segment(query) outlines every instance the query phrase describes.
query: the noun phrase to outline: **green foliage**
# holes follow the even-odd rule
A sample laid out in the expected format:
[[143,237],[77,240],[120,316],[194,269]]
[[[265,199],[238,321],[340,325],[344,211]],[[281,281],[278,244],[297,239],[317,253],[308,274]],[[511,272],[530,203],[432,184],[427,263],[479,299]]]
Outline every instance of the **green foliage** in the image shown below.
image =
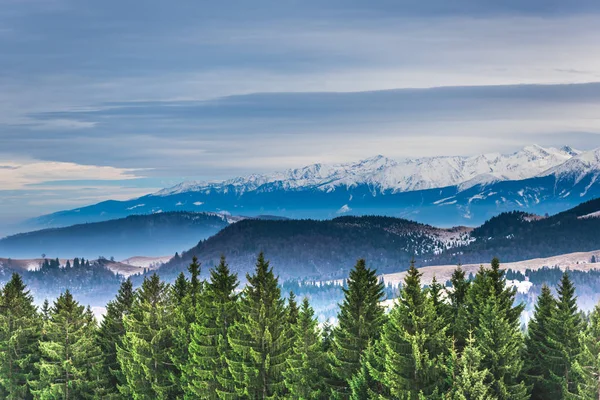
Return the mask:
[[171,361],[176,368],[171,374],[171,379],[177,391],[170,394],[179,398],[183,397],[188,387],[187,376],[185,371],[188,367],[189,359],[189,345],[191,341],[192,330],[189,328],[196,323],[198,317],[197,308],[204,288],[203,283],[199,279],[201,268],[196,257],[193,257],[192,262],[188,267],[192,279],[188,281],[183,272],[179,274],[171,289],[171,302],[174,308],[173,311],[172,328],[174,344],[170,354]]
[[537,300],[533,317],[529,322],[526,341],[525,364],[525,374],[528,382],[532,387],[532,400],[542,400],[550,398],[557,395],[557,390],[554,384],[550,381],[551,375],[550,371],[551,361],[548,355],[552,345],[550,331],[550,323],[553,316],[556,312],[556,301],[552,295],[549,287],[544,284],[540,295]]
[[93,399],[103,395],[104,384],[101,369],[102,355],[95,341],[94,332],[96,328],[96,322],[91,311],[74,300],[72,294],[68,290],[55,300],[50,312],[48,321],[44,324],[44,336],[40,343],[41,358],[37,365],[39,375],[36,380],[32,382],[32,391],[36,399]]
[[482,367],[488,369],[491,377],[489,382],[494,396],[501,400],[516,400],[529,398],[528,388],[520,378],[523,366],[522,353],[524,349],[524,344],[519,325],[519,318],[524,306],[520,304],[514,307],[516,289],[507,287],[504,278],[504,271],[500,269],[499,261],[494,258],[489,269],[481,267],[474,280],[468,293],[468,301],[469,320],[482,355]]
[[559,285],[555,311],[549,319],[548,328],[549,351],[546,357],[550,368],[550,382],[556,385],[557,395],[567,399],[570,393],[575,393],[578,385],[577,376],[572,370],[573,365],[580,356],[582,351],[579,335],[583,327],[583,322],[577,308],[575,288],[570,280],[567,272],[565,272]]
[[287,311],[279,289],[277,279],[262,253],[258,257],[254,274],[246,276],[248,283],[243,292],[239,306],[240,312],[240,318],[231,328],[228,334],[229,343],[233,351],[227,362],[237,387],[238,396],[251,399],[258,399],[279,398],[285,393],[284,374],[288,366],[287,361],[291,348],[287,331]]
[[386,399],[391,397],[389,389],[385,384],[385,349],[381,341],[382,340],[378,340],[367,348],[361,361],[361,368],[350,380],[351,393],[350,400],[375,399]]
[[331,378],[329,383],[334,397],[346,398],[351,394],[350,382],[354,374],[360,370],[363,353],[380,335],[381,327],[385,320],[384,308],[378,303],[382,300],[384,287],[383,283],[379,281],[375,270],[367,268],[364,260],[360,259],[350,273],[347,283],[348,287],[344,289],[345,298],[340,307],[338,325],[333,331],[333,341],[331,342],[330,357]]
[[467,343],[457,363],[454,380],[451,392],[451,400],[494,400],[498,398],[493,395],[488,383],[490,378],[490,372],[482,366],[481,362],[483,357],[475,342],[476,342],[472,336],[467,339]]
[[123,320],[126,332],[122,342],[122,346],[117,346],[117,358],[127,383],[118,387],[123,396],[135,399],[156,399],[165,400],[175,398],[174,394],[179,393],[179,388],[173,383],[172,375],[179,373],[171,360],[171,353],[175,345],[172,328],[173,307],[170,302],[169,287],[166,283],[160,281],[159,276],[155,274],[145,280],[137,292],[130,313],[124,316]]
[[422,396],[429,398],[440,398],[447,389],[445,385],[446,379],[446,360],[450,352],[451,342],[446,332],[448,327],[442,314],[438,314],[434,302],[435,298],[430,291],[422,288],[420,279],[421,273],[411,264],[396,304],[390,313],[389,320],[383,329],[382,342],[385,348],[385,363],[384,382],[394,397],[409,400],[418,399]]
[[588,326],[580,335],[580,341],[582,348],[582,352],[572,365],[572,369],[578,383],[576,394],[573,398],[590,399],[598,399],[600,396],[600,304],[598,304],[591,314]]
[[134,294],[132,282],[128,279],[122,283],[115,299],[107,304],[106,313],[97,332],[97,342],[102,352],[103,356],[102,370],[106,380],[106,387],[110,398],[119,398],[118,393],[118,385],[124,385],[126,382],[117,359],[117,347],[122,345],[122,341],[125,334],[125,327],[123,323],[123,319],[125,315],[129,314],[134,300]]
[[196,308],[196,321],[190,325],[191,335],[189,346],[189,358],[184,373],[187,382],[186,393],[186,398],[193,399],[199,398],[208,399],[232,399],[236,397],[235,386],[227,364],[227,358],[232,358],[231,348],[227,339],[230,328],[238,319],[237,298],[235,291],[238,285],[237,275],[230,272],[223,256],[218,266],[210,272],[210,280],[206,285],[206,289],[199,301],[201,306]]
[[466,278],[464,272],[459,265],[453,273],[450,280],[452,287],[446,290],[448,300],[447,315],[447,320],[449,324],[448,334],[452,337],[456,351],[460,354],[465,346],[467,341],[467,335],[470,328],[469,321],[469,317],[467,305],[468,294],[470,286],[470,282]]
[[285,380],[285,385],[289,393],[287,397],[291,399],[295,399],[314,400],[324,398],[326,389],[323,374],[325,370],[325,356],[321,346],[320,338],[320,334],[317,321],[314,316],[314,312],[309,303],[308,299],[304,297],[301,307],[297,316],[297,322],[292,326],[293,338],[292,351],[288,359],[288,369],[284,372]]
[[29,383],[35,376],[34,363],[38,362],[39,356],[38,342],[41,331],[41,319],[34,306],[32,297],[18,274],[13,274],[11,280],[5,285],[0,294],[0,397],[8,400],[27,399],[31,398]]
[[[386,292],[375,271],[367,268],[363,259],[358,261],[341,291],[344,296],[335,326],[325,322],[321,329],[307,296],[298,308],[294,290],[285,301],[269,263],[259,254],[254,274],[246,276],[247,283],[240,296],[236,290],[239,283],[222,256],[220,264],[211,270],[209,282],[200,281],[200,264],[195,260],[189,265],[190,280],[182,273],[171,287],[153,274],[134,292],[132,281],[124,281],[115,299],[108,304],[105,316],[99,328],[90,308],[81,306],[67,289],[51,306],[46,300],[38,313],[27,288],[17,274],[0,291],[0,397],[8,399],[279,399],[341,399],[466,400],[597,399],[600,393],[600,304],[589,317],[578,310],[573,279],[583,279],[581,273],[563,273],[553,269],[523,273],[535,286],[547,279],[559,281],[556,299],[547,285],[542,287],[525,339],[520,327],[523,305],[517,302],[517,291],[506,284],[506,275],[495,258],[489,268],[481,268],[470,284],[460,267],[454,273],[446,290],[435,280],[423,288],[420,273],[412,264],[391,310],[387,316],[381,303]],[[69,268],[87,268],[88,261],[77,259]],[[52,272],[59,265],[57,260],[47,260],[45,268]],[[510,277],[521,277],[515,272],[509,272]],[[595,279],[591,272],[586,279]]]

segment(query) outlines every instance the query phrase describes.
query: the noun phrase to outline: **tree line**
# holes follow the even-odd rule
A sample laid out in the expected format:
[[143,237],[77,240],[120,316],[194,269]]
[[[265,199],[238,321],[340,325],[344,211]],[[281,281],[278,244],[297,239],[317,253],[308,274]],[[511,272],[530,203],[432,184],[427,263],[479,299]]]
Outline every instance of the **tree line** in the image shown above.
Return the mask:
[[449,288],[435,281],[426,287],[421,285],[421,273],[411,264],[394,304],[388,312],[383,304],[385,289],[377,274],[360,259],[349,274],[335,325],[319,324],[308,298],[298,300],[292,292],[285,300],[269,262],[260,253],[253,273],[246,276],[247,284],[239,290],[238,276],[231,272],[224,258],[211,270],[209,280],[200,280],[200,265],[195,258],[189,266],[189,275],[180,274],[173,284],[167,284],[156,275],[148,276],[137,290],[129,279],[123,282],[115,298],[107,304],[105,318],[98,324],[91,309],[78,303],[67,289],[51,304],[46,300],[39,309],[18,273],[0,291],[0,399],[371,399],[444,400],[598,399],[600,382],[600,305],[588,316],[577,310],[575,288],[567,273],[563,274],[555,294],[545,285],[537,300],[534,315],[525,330],[520,320],[524,305],[515,303],[516,289],[505,286],[505,274],[496,258],[469,280],[459,266],[453,273]]

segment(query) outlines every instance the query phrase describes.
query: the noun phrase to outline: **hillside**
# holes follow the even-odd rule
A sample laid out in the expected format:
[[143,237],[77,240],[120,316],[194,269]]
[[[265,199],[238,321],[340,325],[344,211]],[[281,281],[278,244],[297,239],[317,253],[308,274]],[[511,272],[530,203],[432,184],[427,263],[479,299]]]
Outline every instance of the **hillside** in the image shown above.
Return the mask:
[[496,255],[506,262],[511,262],[576,252],[600,250],[600,218],[588,216],[600,210],[600,198],[583,204],[568,211],[544,218],[517,212],[505,213],[493,218],[474,230],[462,227],[449,229],[442,229],[402,219],[387,217],[342,217],[323,221],[305,220],[271,221],[247,220],[234,224],[182,254],[181,258],[174,259],[160,268],[161,274],[171,276],[184,269],[195,254],[205,266],[210,267],[216,263],[221,254],[225,254],[233,269],[243,273],[251,269],[258,252],[263,251],[283,278],[310,278],[333,279],[344,276],[358,258],[364,258],[381,273],[403,271],[414,256],[419,265],[429,265],[485,263]]
[[282,278],[344,276],[357,259],[364,257],[381,271],[396,271],[402,269],[414,255],[435,254],[449,247],[454,247],[467,243],[469,228],[441,229],[407,220],[388,217],[353,217],[347,216],[324,221],[308,220],[271,221],[259,220],[245,220],[229,226],[214,236],[200,243],[195,247],[183,253],[180,259],[173,259],[159,270],[161,274],[176,273],[189,263],[193,255],[197,255],[206,267],[216,264],[221,254],[225,254],[231,267],[235,270],[243,273],[252,269],[257,252],[264,251]]
[[473,242],[458,253],[450,251],[436,258],[436,263],[445,262],[452,264],[461,263],[478,263],[498,255],[503,261],[509,262],[576,252],[594,251],[600,248],[600,217],[593,215],[600,210],[600,199],[595,199],[581,204],[569,210],[547,217],[541,217],[521,212],[504,213],[489,220],[481,226],[473,230],[471,234]]
[[193,246],[199,241],[213,235],[228,225],[227,218],[221,215],[209,213],[169,212],[144,215],[137,215],[119,219],[101,222],[75,225],[63,228],[47,229],[10,236],[0,240],[0,255],[4,257],[19,258],[35,258],[43,254],[51,258],[59,257],[64,258],[82,257],[95,259],[101,257],[121,259],[137,255],[152,256],[166,256]]

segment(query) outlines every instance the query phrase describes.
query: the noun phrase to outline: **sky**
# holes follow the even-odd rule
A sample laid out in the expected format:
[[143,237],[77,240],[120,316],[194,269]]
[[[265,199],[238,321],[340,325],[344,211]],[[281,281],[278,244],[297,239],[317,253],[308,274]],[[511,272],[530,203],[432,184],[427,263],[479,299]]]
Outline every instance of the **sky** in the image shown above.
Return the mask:
[[78,207],[107,199],[128,199],[188,180],[215,180],[306,165],[311,163],[353,161],[379,154],[394,158],[510,152],[533,143],[545,146],[569,145],[584,150],[600,146],[600,3],[596,0],[376,0],[288,0],[176,1],[0,0],[0,223],[9,223],[54,211]]

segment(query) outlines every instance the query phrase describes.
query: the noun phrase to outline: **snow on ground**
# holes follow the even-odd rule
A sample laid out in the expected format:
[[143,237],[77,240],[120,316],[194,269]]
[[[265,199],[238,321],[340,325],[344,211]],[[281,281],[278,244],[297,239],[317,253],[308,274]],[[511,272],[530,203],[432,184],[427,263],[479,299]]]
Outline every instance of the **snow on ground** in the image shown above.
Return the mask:
[[167,262],[173,257],[171,256],[152,257],[138,256],[134,256],[136,257],[131,257],[124,260],[120,261],[122,263],[141,268],[147,268],[154,269],[158,266]]
[[433,249],[434,254],[439,254],[448,249],[460,247],[465,246],[477,240],[469,235],[473,228],[463,227],[457,227],[450,229],[443,229],[437,230],[433,236],[434,237],[441,242],[441,247]]
[[600,211],[597,211],[586,215],[580,216],[579,215],[578,219],[598,218],[600,218]]
[[[0,266],[9,265],[14,268],[19,268],[25,271],[30,271],[38,269],[41,264],[43,264],[44,260],[43,258],[31,259],[14,259],[0,258]],[[61,266],[67,263],[67,259],[60,259]]]
[[[118,273],[126,277],[143,272],[144,268],[147,268],[153,270],[170,260],[173,256],[155,257],[132,257],[126,260],[119,262],[104,260],[102,262],[105,266],[113,272]],[[18,268],[24,271],[30,271],[38,269],[40,265],[44,262],[44,258],[32,259],[12,259],[0,258],[0,270],[9,265],[13,268]],[[73,259],[60,259],[60,264],[65,265],[69,260],[72,265],[73,263]]]
[[[563,270],[568,269],[586,271],[592,269],[600,269],[600,263],[589,263],[593,255],[600,260],[600,250],[597,251],[572,253],[555,256],[501,264],[501,269],[510,269],[524,273],[527,269],[536,270],[545,267],[553,267],[557,266]],[[456,265],[442,265],[440,266],[431,266],[420,268],[419,271],[423,274],[421,278],[423,284],[430,284],[434,276],[439,282],[443,284],[450,279],[453,272],[456,268]],[[397,285],[403,281],[406,271],[402,272],[380,275],[386,284]],[[476,274],[479,269],[481,264],[468,264],[461,266],[467,276],[471,273]],[[526,286],[521,282],[516,289],[521,290],[525,290]]]

